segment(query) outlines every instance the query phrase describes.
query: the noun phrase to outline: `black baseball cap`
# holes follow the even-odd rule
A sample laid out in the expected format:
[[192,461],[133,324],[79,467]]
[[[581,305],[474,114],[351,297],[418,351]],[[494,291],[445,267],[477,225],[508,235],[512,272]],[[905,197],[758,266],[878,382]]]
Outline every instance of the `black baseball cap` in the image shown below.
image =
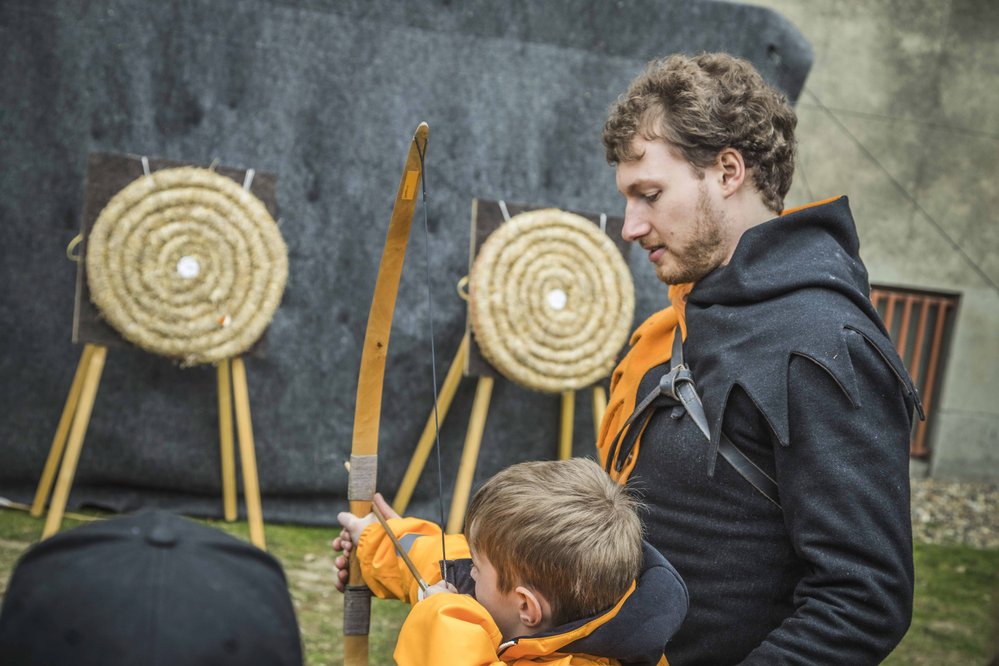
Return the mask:
[[284,574],[277,560],[256,547],[213,528],[161,511],[152,511],[85,525],[56,535],[34,546],[22,556],[11,577],[0,613],[0,664],[7,666],[153,666],[205,665],[302,666],[300,635]]

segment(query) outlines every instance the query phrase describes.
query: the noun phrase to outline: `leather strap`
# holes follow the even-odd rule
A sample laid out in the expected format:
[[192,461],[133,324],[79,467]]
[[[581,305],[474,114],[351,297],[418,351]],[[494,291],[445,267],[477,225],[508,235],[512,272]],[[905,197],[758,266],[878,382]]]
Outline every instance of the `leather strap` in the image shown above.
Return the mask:
[[[681,329],[678,325],[674,331],[670,370],[660,380],[659,385],[648,394],[624,423],[612,442],[606,466],[609,472],[612,466],[619,472],[627,462],[637,438],[633,438],[631,443],[625,450],[616,451],[624,434],[633,423],[644,414],[642,430],[654,414],[653,402],[661,395],[669,396],[680,403],[710,443],[711,438],[708,421],[690,371],[684,363]],[[779,489],[776,481],[744,454],[723,432],[720,437],[718,452],[731,466],[759,492],[779,508]]]
[[[680,326],[674,330],[674,339],[671,360],[671,374],[676,373],[672,381],[673,391],[677,400],[682,404],[697,426],[710,442],[711,437],[707,418],[700,398],[696,391],[691,374],[683,362],[683,349]],[[720,437],[718,449],[721,456],[744,478],[758,491],[780,508],[778,497],[779,488],[776,481],[754,463],[722,432]]]

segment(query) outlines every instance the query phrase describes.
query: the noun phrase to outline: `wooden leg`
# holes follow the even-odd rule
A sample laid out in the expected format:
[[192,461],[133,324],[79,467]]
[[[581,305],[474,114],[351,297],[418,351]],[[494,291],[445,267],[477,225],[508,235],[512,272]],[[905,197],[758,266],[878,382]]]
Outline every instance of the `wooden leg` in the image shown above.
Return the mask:
[[237,509],[234,444],[233,435],[231,374],[229,359],[224,359],[218,363],[217,372],[221,465],[224,519],[229,522],[235,521],[237,517]]
[[57,469],[61,460],[70,426],[77,406],[82,388],[88,369],[94,346],[88,343],[84,348],[73,379],[65,405],[58,424],[30,511],[31,515],[35,517],[40,517],[49,498]]
[[432,409],[405,474],[393,502],[393,509],[401,515],[405,512],[434,443],[438,428],[444,421],[462,377],[467,356],[469,343],[469,336],[465,334],[450,366],[440,391],[437,402],[437,415]]
[[593,387],[592,400],[593,398],[593,415],[595,434],[595,440],[599,442],[600,430],[603,418],[607,405],[607,397],[606,392],[603,386],[597,385]]
[[465,512],[467,507],[486,419],[494,381],[492,377],[484,376],[479,378],[459,468],[458,476],[455,485],[446,532],[450,534],[458,533],[462,530]]
[[570,390],[562,392],[561,399],[560,434],[559,441],[558,456],[560,460],[566,460],[572,457],[573,430],[574,414],[575,391]]
[[78,404],[74,415],[66,449],[50,507],[43,530],[42,537],[44,539],[54,535],[60,527],[79,459],[103,369],[105,362],[107,347],[94,345],[85,372]]
[[231,361],[231,366],[238,440],[241,461],[245,502],[251,542],[262,550],[266,550],[260,493],[255,454],[247,383],[244,364],[241,357],[234,357]]

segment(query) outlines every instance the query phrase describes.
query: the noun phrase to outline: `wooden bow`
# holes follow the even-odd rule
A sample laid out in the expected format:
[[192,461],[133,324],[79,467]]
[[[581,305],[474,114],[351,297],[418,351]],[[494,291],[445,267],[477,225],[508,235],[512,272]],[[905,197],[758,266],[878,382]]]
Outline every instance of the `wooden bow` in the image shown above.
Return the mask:
[[[424,122],[417,128],[410,146],[391,217],[368,319],[361,360],[356,398],[348,488],[351,514],[363,517],[372,511],[372,499],[376,486],[378,438],[385,366],[395,304],[420,182],[423,175],[423,156],[426,150],[429,128]],[[368,662],[368,637],[370,622],[370,590],[364,585],[357,554],[350,559],[349,575],[344,598],[344,666],[366,666]]]

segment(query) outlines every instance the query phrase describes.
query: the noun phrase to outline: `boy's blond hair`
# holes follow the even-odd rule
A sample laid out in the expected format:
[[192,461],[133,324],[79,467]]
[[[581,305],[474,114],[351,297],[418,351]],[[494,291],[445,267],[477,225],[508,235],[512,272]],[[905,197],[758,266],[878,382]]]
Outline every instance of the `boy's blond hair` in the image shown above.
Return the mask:
[[508,467],[488,480],[474,496],[466,518],[465,534],[472,549],[486,557],[497,571],[497,584],[501,592],[508,592],[519,584],[539,591],[551,605],[553,626],[593,615],[613,605],[622,597],[638,574],[642,560],[642,528],[637,512],[637,503],[624,487],[617,485],[593,460],[576,458],[571,460],[525,462]]

